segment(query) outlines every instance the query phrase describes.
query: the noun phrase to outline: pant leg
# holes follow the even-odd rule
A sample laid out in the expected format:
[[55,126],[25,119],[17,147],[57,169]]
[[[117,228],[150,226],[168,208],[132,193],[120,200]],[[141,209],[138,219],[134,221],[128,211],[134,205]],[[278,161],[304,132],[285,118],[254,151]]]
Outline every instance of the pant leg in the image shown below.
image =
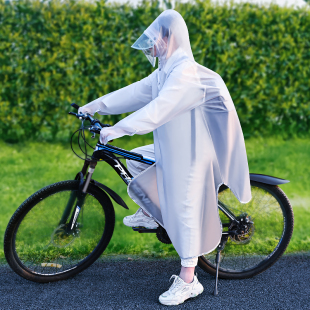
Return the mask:
[[[132,160],[126,159],[127,168],[132,175],[134,177],[150,166],[150,165]],[[148,145],[136,148],[132,150],[131,151],[142,155],[155,160],[154,145],[155,144],[150,144],[152,145]]]
[[[127,167],[129,171],[132,175],[134,177],[136,176],[144,170],[148,168],[149,166],[150,165],[146,164],[131,160],[127,159],[126,159]],[[150,144],[152,145],[148,145],[136,148],[130,151],[135,152],[141,154],[151,159],[155,160],[154,145],[155,144]],[[196,258],[182,259],[181,260],[181,265],[184,267],[194,267],[196,266],[198,261],[198,257],[194,257]]]
[[184,267],[194,267],[196,266],[198,261],[198,257],[193,257],[195,258],[181,259],[181,265]]

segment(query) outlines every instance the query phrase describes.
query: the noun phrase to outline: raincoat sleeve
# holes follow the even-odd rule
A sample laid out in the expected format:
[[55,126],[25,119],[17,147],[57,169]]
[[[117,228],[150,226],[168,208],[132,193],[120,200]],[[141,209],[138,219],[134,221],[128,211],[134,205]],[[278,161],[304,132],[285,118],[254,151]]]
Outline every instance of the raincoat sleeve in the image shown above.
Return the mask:
[[123,119],[113,126],[108,138],[110,140],[126,135],[130,135],[137,134],[142,135],[153,131],[157,128],[184,112],[193,109],[204,102],[205,88],[198,84],[190,81],[195,80],[195,74],[193,66],[189,66],[189,68],[175,69],[171,72],[159,94],[156,98],[142,108]]
[[124,113],[131,112],[138,110],[148,103],[152,100],[152,80],[156,78],[157,70],[156,70],[147,77],[141,80],[130,85],[108,94],[97,99],[89,103],[83,107],[83,111],[89,113],[93,115],[97,113],[101,115],[109,115],[120,114]]

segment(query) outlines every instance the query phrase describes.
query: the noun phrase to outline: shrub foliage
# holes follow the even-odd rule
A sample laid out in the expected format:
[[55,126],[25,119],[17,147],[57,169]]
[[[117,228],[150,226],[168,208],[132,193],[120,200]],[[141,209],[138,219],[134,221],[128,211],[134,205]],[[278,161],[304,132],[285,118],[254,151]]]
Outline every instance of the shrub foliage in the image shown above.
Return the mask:
[[[73,102],[83,105],[103,95],[141,79],[151,73],[152,69],[144,55],[129,47],[144,30],[161,12],[158,2],[143,2],[138,6],[107,4],[104,0],[91,3],[76,1],[31,1],[25,0],[9,2],[0,0],[0,80],[1,84],[0,101],[0,134],[5,141],[15,141],[31,138],[67,138],[77,124],[76,120],[68,116],[69,104]],[[220,6],[207,1],[198,1],[194,3],[177,4],[176,8],[183,16],[188,26],[192,48],[196,61],[219,73],[226,83],[236,106],[245,136],[279,133],[286,135],[310,134],[310,96],[309,83],[310,61],[310,9],[281,8],[274,4],[268,7],[246,4],[234,4]],[[125,115],[107,116],[110,123],[116,122]]]

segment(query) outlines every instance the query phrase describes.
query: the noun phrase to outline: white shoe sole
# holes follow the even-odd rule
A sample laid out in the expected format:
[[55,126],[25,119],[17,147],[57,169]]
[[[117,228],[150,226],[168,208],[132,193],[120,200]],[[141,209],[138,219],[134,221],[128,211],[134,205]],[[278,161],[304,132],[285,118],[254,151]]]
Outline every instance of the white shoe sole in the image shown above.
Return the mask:
[[139,226],[144,227],[148,229],[157,229],[158,227],[158,225],[156,223],[154,224],[143,222],[144,221],[134,223],[134,224],[130,222],[127,222],[124,217],[123,221],[124,225],[125,225],[129,227],[137,227]]
[[204,288],[202,287],[196,290],[191,292],[188,296],[180,300],[176,301],[171,301],[166,300],[160,296],[159,298],[159,302],[164,305],[177,305],[181,304],[186,300],[190,298],[193,298],[201,294],[204,290]]

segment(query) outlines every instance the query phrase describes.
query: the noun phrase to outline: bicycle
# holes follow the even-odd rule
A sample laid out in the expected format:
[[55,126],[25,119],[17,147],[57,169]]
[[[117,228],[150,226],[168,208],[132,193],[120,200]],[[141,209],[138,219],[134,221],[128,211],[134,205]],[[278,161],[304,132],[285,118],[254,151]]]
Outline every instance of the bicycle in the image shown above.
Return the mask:
[[[92,175],[98,162],[103,160],[110,165],[128,186],[132,176],[120,159],[129,159],[152,165],[156,162],[139,154],[107,144],[103,145],[98,141],[91,156],[87,154],[87,143],[84,130],[88,129],[94,136],[104,127],[110,126],[88,115],[68,112],[82,121],[82,126],[72,135],[71,146],[74,154],[72,138],[78,132],[78,145],[85,155],[83,168],[76,176],[74,180],[63,181],[44,187],[25,200],[13,215],[6,229],[4,240],[4,251],[8,264],[19,275],[34,282],[49,282],[67,279],[81,272],[97,260],[107,247],[113,234],[115,222],[115,212],[110,198],[125,209],[129,208],[120,196],[102,183],[92,179]],[[262,174],[250,174],[252,200],[246,204],[241,204],[227,186],[223,185],[219,188],[218,207],[223,229],[221,242],[213,252],[199,257],[198,266],[216,278],[215,294],[217,294],[217,279],[242,279],[252,277],[271,267],[283,254],[289,243],[293,232],[294,220],[292,208],[286,194],[277,186],[290,181]],[[147,229],[143,227],[133,227],[134,231],[141,233],[156,233],[158,240],[167,244],[171,243],[168,235],[161,225],[156,229]],[[81,148],[80,137],[84,143],[84,150]],[[71,105],[75,108],[80,108],[75,104]],[[85,127],[86,121],[91,124]]]

